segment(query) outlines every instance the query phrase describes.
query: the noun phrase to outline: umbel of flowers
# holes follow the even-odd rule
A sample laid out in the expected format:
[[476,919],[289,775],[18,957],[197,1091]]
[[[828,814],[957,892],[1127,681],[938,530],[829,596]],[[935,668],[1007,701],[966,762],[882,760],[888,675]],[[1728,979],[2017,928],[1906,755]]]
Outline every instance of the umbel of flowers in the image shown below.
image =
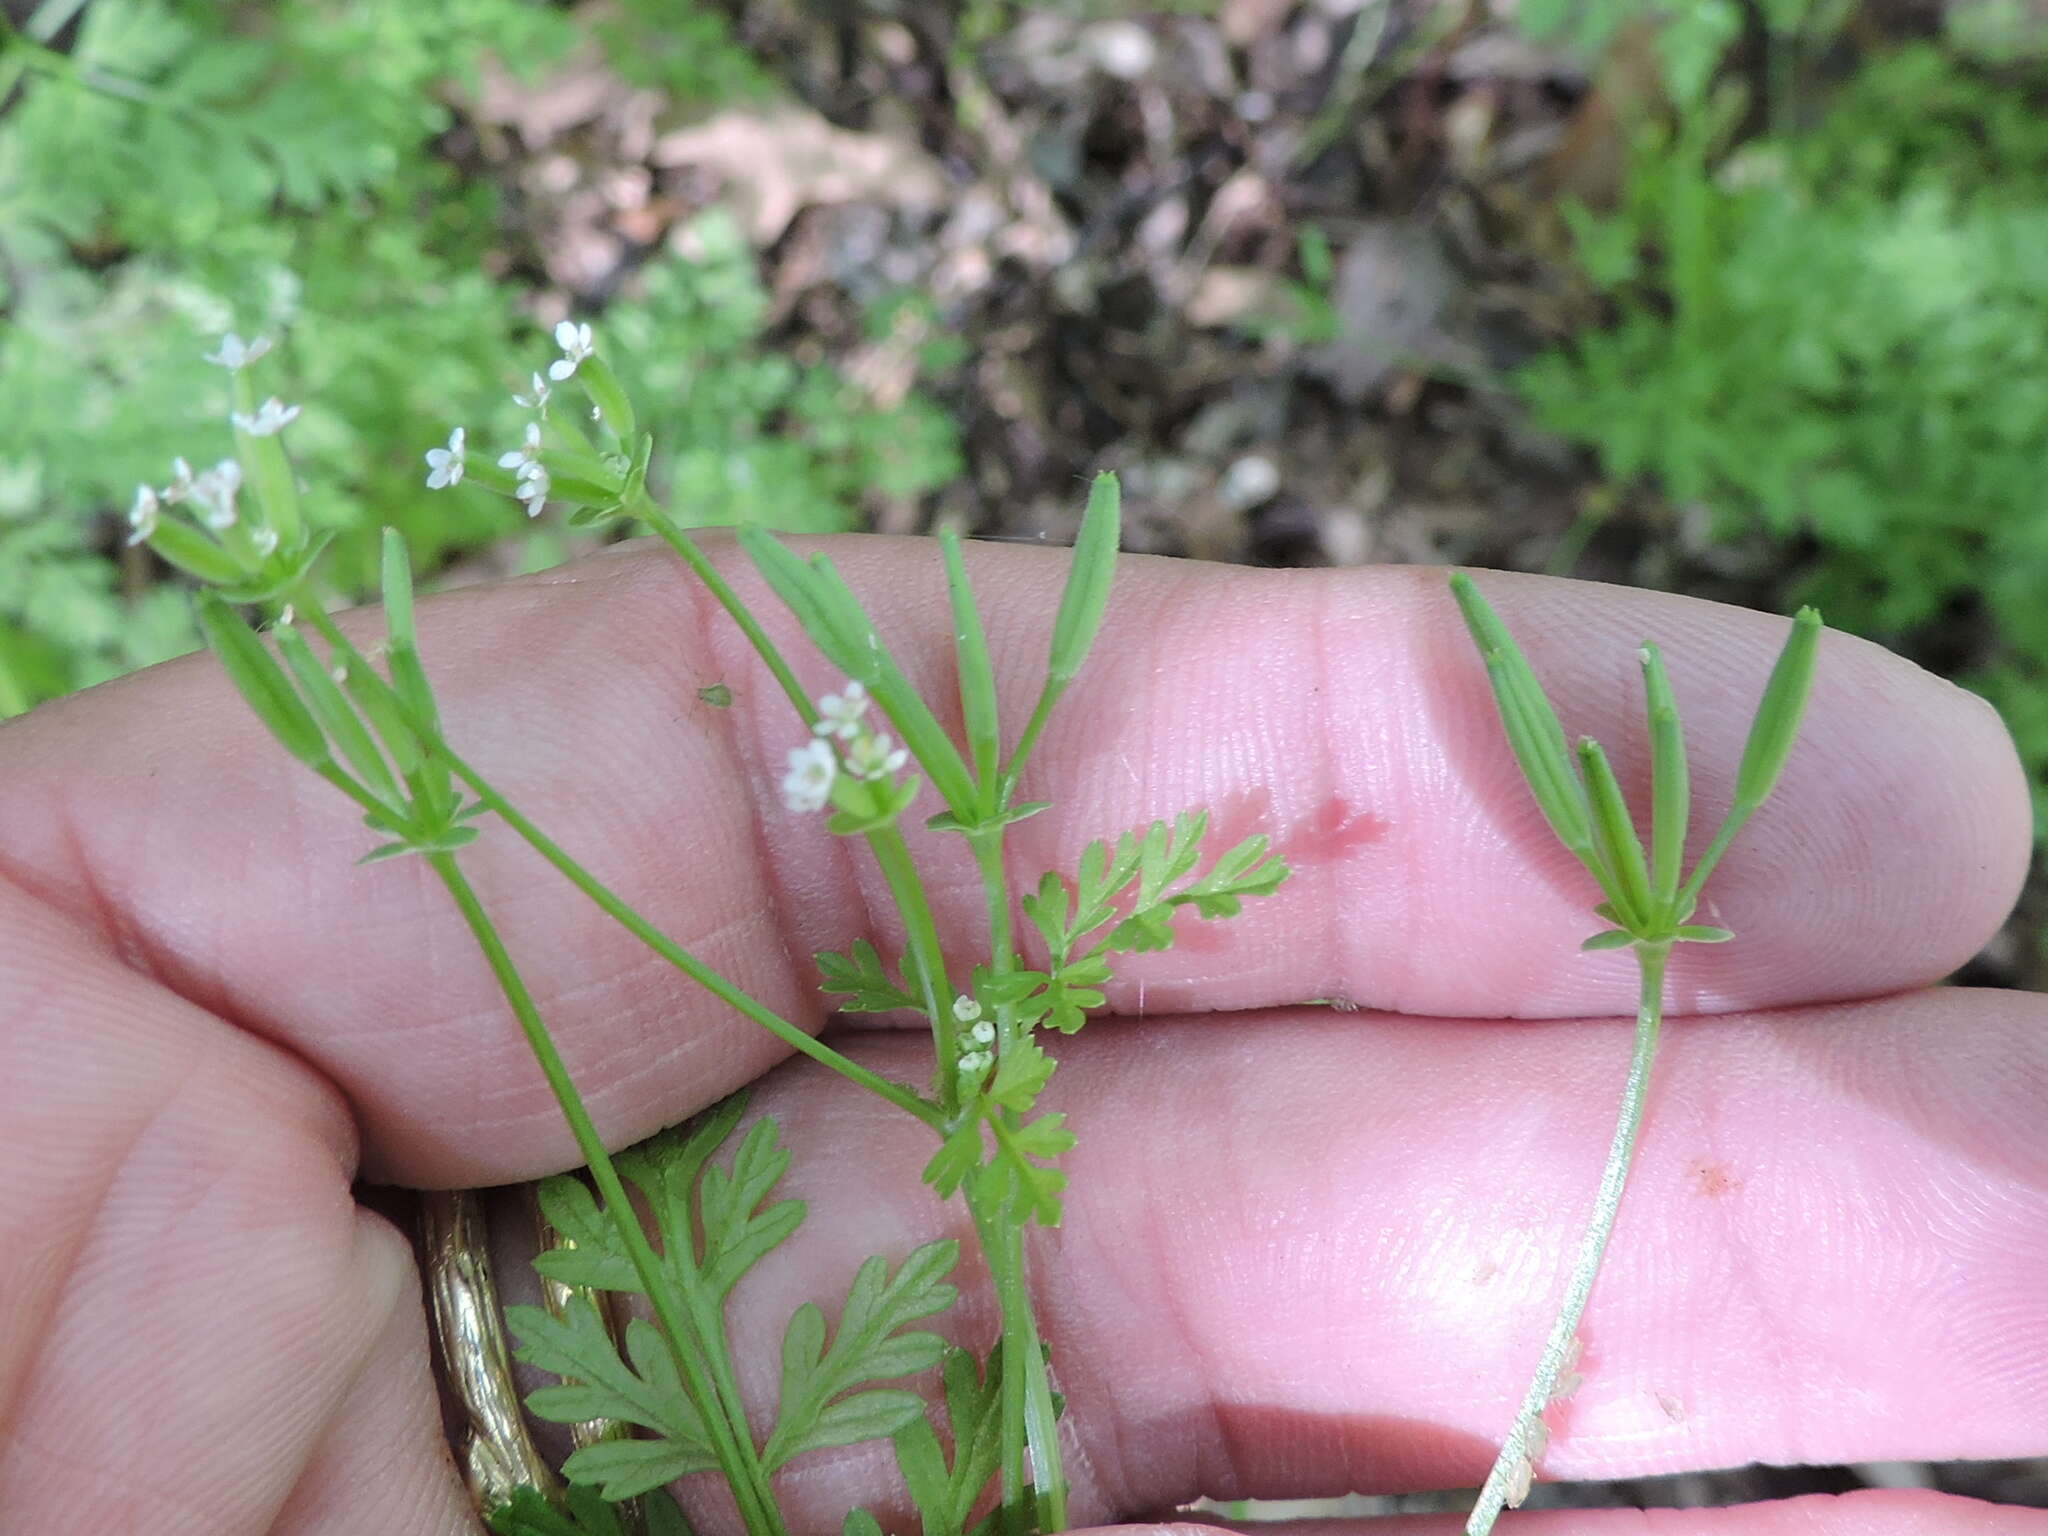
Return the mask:
[[893,815],[892,808],[902,796],[897,777],[909,758],[906,749],[893,746],[889,736],[875,728],[868,715],[870,700],[861,682],[849,681],[841,693],[825,696],[818,704],[819,717],[811,741],[790,751],[782,788],[785,805],[796,813],[816,812],[832,804],[842,816],[860,818]]
[[[466,428],[457,425],[445,444],[425,451],[428,489],[450,488],[468,478],[518,500],[529,517],[538,517],[552,499],[576,503],[571,521],[590,520],[620,511],[643,487],[646,466],[644,453],[634,450],[634,419],[624,394],[608,367],[597,358],[591,325],[563,319],[552,333],[561,355],[550,364],[545,375],[533,373],[529,390],[513,394],[514,403],[530,414],[519,443],[485,464],[470,460]],[[578,377],[592,403],[588,430],[568,413],[550,409],[555,385]]]
[[226,369],[232,377],[233,406],[228,416],[236,441],[237,454],[196,473],[185,457],[176,458],[168,484],[138,486],[128,516],[130,545],[146,544],[162,558],[238,602],[262,601],[295,588],[303,579],[325,540],[312,537],[300,513],[297,487],[279,436],[301,413],[274,395],[257,404],[248,369],[272,348],[265,337],[246,342],[229,332],[208,360]]

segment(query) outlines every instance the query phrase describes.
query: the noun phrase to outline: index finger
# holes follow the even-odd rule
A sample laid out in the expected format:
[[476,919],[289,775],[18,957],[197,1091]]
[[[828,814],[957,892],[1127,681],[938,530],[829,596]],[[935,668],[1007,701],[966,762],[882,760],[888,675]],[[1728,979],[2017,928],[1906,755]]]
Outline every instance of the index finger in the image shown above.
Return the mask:
[[[1026,791],[1055,809],[1014,829],[1013,875],[1068,868],[1087,839],[1206,804],[1223,839],[1270,831],[1297,878],[1224,928],[1184,925],[1181,945],[1129,964],[1113,1005],[1126,1010],[1240,1009],[1329,996],[1398,1012],[1477,1016],[1617,1014],[1634,1005],[1626,958],[1577,955],[1596,893],[1549,836],[1518,779],[1439,571],[1261,572],[1136,559],[1125,562],[1100,646],[1042,747]],[[459,920],[418,860],[350,869],[373,840],[344,801],[267,743],[210,661],[197,658],[60,703],[0,731],[0,858],[16,880],[95,928],[106,943],[189,998],[300,1053],[355,1103],[371,1172],[407,1182],[486,1184],[574,1161],[556,1111]],[[870,935],[892,946],[886,893],[859,848],[780,806],[774,779],[802,727],[718,612],[667,559],[630,551],[422,605],[422,642],[454,743],[593,871],[711,965],[806,1027],[822,1023],[811,952]],[[1674,970],[1674,997],[1687,1009],[1758,1007],[1889,991],[1942,975],[1988,937],[2015,894],[2029,848],[2026,788],[2001,724],[1977,701],[1869,645],[1829,635],[1803,738],[1783,785],[1720,869],[1702,912],[1742,938]],[[464,856],[610,1138],[636,1139],[757,1075],[783,1047],[701,994],[609,923],[501,828]],[[1634,649],[1646,634],[1662,642],[1691,731],[1698,801],[1717,812],[1784,621],[1673,597],[1541,579],[1488,578],[1570,727],[1609,742],[1625,783],[1640,772]],[[936,547],[864,538],[834,551],[928,698],[949,696],[952,646]],[[983,547],[973,558],[1012,732],[1036,689],[1065,560],[1048,552]],[[914,831],[951,953],[978,954],[983,896],[959,839]],[[745,586],[795,656],[808,650],[758,587]],[[699,688],[729,684],[731,709],[703,702]]]

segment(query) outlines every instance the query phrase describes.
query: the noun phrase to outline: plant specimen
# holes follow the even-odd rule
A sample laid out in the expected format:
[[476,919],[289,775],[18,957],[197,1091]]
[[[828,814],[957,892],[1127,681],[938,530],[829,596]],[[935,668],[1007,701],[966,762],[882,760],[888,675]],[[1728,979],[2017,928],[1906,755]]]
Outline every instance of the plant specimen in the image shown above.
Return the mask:
[[[541,1203],[564,1242],[535,1265],[572,1292],[559,1313],[528,1308],[512,1318],[526,1360],[563,1378],[531,1396],[537,1416],[614,1425],[570,1455],[566,1504],[529,1489],[492,1515],[506,1533],[604,1532],[617,1522],[604,1507],[715,1467],[755,1536],[784,1532],[772,1478],[783,1465],[814,1450],[887,1436],[927,1533],[1058,1531],[1068,1521],[1052,1364],[1031,1303],[1029,1228],[1058,1224],[1074,1130],[1039,1102],[1058,1065],[1042,1037],[1081,1029],[1122,953],[1170,947],[1179,914],[1225,920],[1287,877],[1261,836],[1215,851],[1200,810],[1088,845],[1075,872],[1012,887],[1007,829],[1047,805],[1021,798],[1035,747],[1091,650],[1111,596],[1121,507],[1113,476],[1093,485],[1032,711],[1013,735],[999,717],[995,673],[957,536],[938,541],[955,636],[961,738],[944,729],[828,556],[800,557],[759,526],[740,529],[743,553],[845,683],[817,700],[721,573],[647,489],[655,445],[587,324],[564,320],[554,332],[560,354],[518,399],[527,421],[515,447],[479,454],[462,426],[425,453],[427,487],[442,492],[473,482],[513,498],[531,515],[563,502],[572,525],[635,517],[671,546],[751,642],[793,711],[783,800],[789,815],[826,815],[832,833],[864,839],[888,887],[906,942],[893,958],[864,937],[818,959],[821,987],[843,1011],[921,1014],[935,1045],[929,1080],[892,1082],[779,1016],[658,930],[521,812],[446,739],[417,641],[405,540],[387,529],[382,546],[382,670],[330,619],[308,574],[319,554],[283,444],[298,408],[255,391],[263,345],[229,337],[212,359],[231,374],[236,457],[136,493],[132,537],[205,584],[199,623],[240,691],[285,748],[356,804],[381,842],[363,857],[422,856],[445,886],[485,956],[572,1130],[590,1177],[550,1180]],[[928,1127],[934,1139],[924,1181],[969,1210],[998,1306],[1000,1334],[985,1360],[915,1325],[950,1306],[954,1243],[862,1264],[833,1326],[810,1304],[789,1320],[773,1429],[757,1437],[739,1388],[724,1304],[735,1283],[798,1227],[802,1203],[772,1197],[788,1157],[772,1120],[738,1134],[743,1105],[730,1101],[694,1124],[618,1157],[606,1149],[515,961],[462,867],[462,850],[492,821],[517,836],[651,949],[727,1005]],[[942,807],[926,824],[964,839],[981,878],[987,928],[974,956],[947,953],[901,821],[929,793]],[[937,1367],[944,1383],[945,1436],[901,1379]],[[652,1314],[612,1331],[611,1294],[636,1297]],[[670,1530],[681,1517],[657,1494],[648,1520]],[[267,636],[236,615],[237,603],[268,616]],[[653,1215],[654,1236],[643,1229],[629,1184]],[[879,1530],[857,1511],[848,1530]]]
[[1634,1047],[1617,1123],[1590,1220],[1533,1380],[1467,1524],[1468,1536],[1487,1536],[1503,1508],[1517,1506],[1526,1495],[1548,1440],[1544,1412],[1577,1387],[1578,1330],[1618,1213],[1641,1123],[1662,1023],[1665,973],[1672,948],[1679,943],[1722,943],[1735,937],[1726,929],[1692,923],[1702,889],[1738,833],[1771,794],[1795,743],[1815,665],[1821,622],[1814,609],[1801,609],[1765,688],[1740,761],[1730,809],[1688,875],[1683,868],[1692,806],[1687,756],[1676,702],[1659,651],[1647,641],[1641,650],[1651,764],[1650,836],[1644,848],[1604,748],[1588,737],[1570,750],[1561,724],[1521,650],[1469,577],[1459,573],[1451,584],[1470,632],[1483,657],[1507,740],[1545,820],[1560,842],[1589,871],[1605,898],[1593,911],[1610,926],[1584,941],[1585,950],[1631,949],[1641,978]]

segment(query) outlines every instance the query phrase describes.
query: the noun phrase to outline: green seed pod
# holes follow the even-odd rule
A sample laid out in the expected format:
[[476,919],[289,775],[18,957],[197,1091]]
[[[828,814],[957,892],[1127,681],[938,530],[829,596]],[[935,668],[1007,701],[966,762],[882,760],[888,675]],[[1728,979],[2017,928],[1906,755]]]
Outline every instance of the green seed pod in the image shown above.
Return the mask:
[[1114,473],[1097,475],[1074,548],[1073,562],[1055,621],[1048,672],[1049,680],[1062,687],[1077,675],[1094,642],[1107,607],[1120,539],[1120,484]]
[[319,771],[333,766],[326,740],[311,712],[297,695],[287,675],[259,638],[218,597],[206,592],[198,599],[198,621],[205,637],[245,700],[274,736],[296,759]]
[[1737,774],[1734,804],[1745,812],[1752,811],[1766,800],[1774,788],[1795,743],[1814,671],[1822,622],[1816,609],[1801,608],[1766,686]]
[[242,563],[218,544],[187,524],[165,517],[156,523],[145,542],[166,561],[209,585],[228,586],[240,584],[248,575]]

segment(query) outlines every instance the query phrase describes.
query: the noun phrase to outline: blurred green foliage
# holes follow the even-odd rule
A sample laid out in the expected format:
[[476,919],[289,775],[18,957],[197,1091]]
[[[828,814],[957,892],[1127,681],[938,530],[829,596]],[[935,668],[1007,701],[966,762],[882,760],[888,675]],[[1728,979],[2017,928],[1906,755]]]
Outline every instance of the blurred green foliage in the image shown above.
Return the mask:
[[[725,103],[765,94],[769,80],[713,6],[664,0],[613,0],[596,24],[537,0],[282,0],[256,6],[192,0],[49,0],[0,43],[0,469],[0,715],[193,646],[184,593],[148,557],[123,550],[121,517],[139,482],[163,483],[177,454],[202,464],[230,452],[228,376],[202,360],[222,331],[283,336],[258,385],[305,407],[286,437],[315,522],[340,531],[324,575],[351,596],[373,585],[377,525],[401,526],[423,567],[515,535],[528,565],[560,557],[564,543],[483,491],[425,492],[421,452],[462,422],[479,450],[515,440],[521,419],[508,394],[553,355],[520,280],[489,275],[517,234],[495,184],[457,169],[440,146],[489,62],[532,80],[593,37],[621,77],[685,103]],[[916,495],[956,472],[952,425],[921,395],[882,411],[829,365],[799,366],[767,345],[768,305],[752,252],[716,209],[700,220],[692,256],[659,256],[601,317],[602,343],[634,387],[663,450],[653,481],[686,519],[815,530],[853,526],[864,494]]]
[[1707,507],[1722,537],[1773,535],[1787,549],[1785,602],[1813,601],[1837,624],[1932,659],[1972,656],[1966,680],[2003,707],[2041,794],[2048,795],[2048,374],[2048,72],[2013,51],[1996,71],[1931,41],[1874,56],[1834,91],[1812,124],[1726,149],[1743,98],[1704,86],[1636,144],[1622,204],[1611,213],[1569,212],[1584,273],[1611,305],[1612,320],[1522,370],[1518,386],[1543,424],[1590,446],[1616,482],[1652,481],[1674,502]]

